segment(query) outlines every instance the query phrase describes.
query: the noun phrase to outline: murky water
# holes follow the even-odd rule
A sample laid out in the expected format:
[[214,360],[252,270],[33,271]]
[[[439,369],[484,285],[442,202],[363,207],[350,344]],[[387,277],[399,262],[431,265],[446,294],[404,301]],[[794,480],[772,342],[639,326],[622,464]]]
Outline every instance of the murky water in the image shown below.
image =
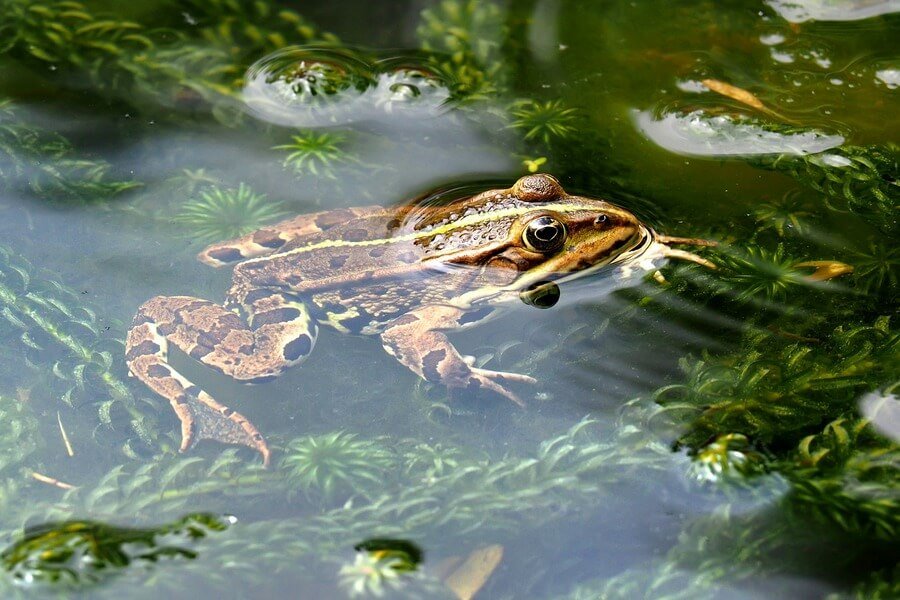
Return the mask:
[[[896,597],[898,589],[898,268],[900,8],[894,1],[503,2],[303,3],[227,2],[7,2],[0,7],[0,526],[2,597],[172,597],[727,598]],[[500,317],[449,336],[483,368],[529,374],[538,385],[511,384],[526,407],[484,393],[455,395],[421,380],[383,351],[378,339],[323,330],[309,359],[270,383],[245,387],[173,350],[171,364],[222,403],[251,419],[273,449],[268,470],[252,449],[205,441],[180,454],[181,428],[169,404],[127,374],[124,340],[137,306],[157,295],[187,295],[222,303],[232,274],[197,262],[199,250],[297,214],[359,206],[437,205],[500,186],[532,172],[553,173],[569,192],[615,201],[663,234],[718,241],[698,251],[716,270],[680,260],[622,281],[605,272],[563,284],[546,311],[518,302]]]

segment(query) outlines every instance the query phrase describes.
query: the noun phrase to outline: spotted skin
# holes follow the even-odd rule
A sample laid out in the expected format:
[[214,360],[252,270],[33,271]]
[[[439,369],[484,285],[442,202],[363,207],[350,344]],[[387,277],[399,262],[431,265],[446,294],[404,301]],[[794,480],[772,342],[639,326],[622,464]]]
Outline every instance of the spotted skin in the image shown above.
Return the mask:
[[476,368],[456,350],[443,331],[460,329],[465,323],[461,323],[467,312],[451,306],[423,306],[404,315],[390,323],[381,335],[381,340],[386,351],[404,365],[426,381],[443,384],[452,389],[474,391],[484,389],[494,392],[520,406],[525,405],[517,395],[498,382],[537,383],[534,378],[520,374]]
[[203,250],[198,256],[199,261],[214,267],[222,267],[235,264],[244,260],[270,255],[280,250],[291,241],[326,232],[337,225],[356,219],[385,213],[385,209],[381,207],[362,207],[314,213],[295,217],[264,228],[238,239],[212,245]]

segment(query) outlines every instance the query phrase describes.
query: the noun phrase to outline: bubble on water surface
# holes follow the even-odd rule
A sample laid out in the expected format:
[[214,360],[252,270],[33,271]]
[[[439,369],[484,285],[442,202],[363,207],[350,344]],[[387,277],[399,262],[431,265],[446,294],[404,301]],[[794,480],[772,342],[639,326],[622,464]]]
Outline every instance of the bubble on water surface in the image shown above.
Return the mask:
[[292,127],[325,127],[372,119],[383,119],[395,115],[410,117],[432,116],[441,112],[451,96],[445,79],[426,66],[424,57],[414,54],[375,58],[353,50],[325,47],[291,47],[276,52],[258,61],[247,70],[242,98],[251,114],[265,121]]
[[650,111],[633,111],[633,118],[639,130],[649,139],[661,147],[677,154],[699,156],[741,156],[775,154],[785,154],[802,155],[818,153],[841,145],[845,139],[839,135],[830,135],[814,130],[785,133],[768,130],[758,121],[726,115],[711,115],[698,110],[688,113],[670,113],[657,117]]
[[885,391],[877,391],[863,395],[859,402],[859,409],[863,416],[871,421],[873,427],[882,434],[896,441],[900,441],[900,399],[893,393]]
[[900,69],[889,68],[877,71],[875,74],[877,80],[885,85],[887,88],[892,90],[900,87]]
[[783,18],[791,23],[802,23],[810,20],[829,21],[855,21],[900,11],[900,0],[766,0],[767,4]]

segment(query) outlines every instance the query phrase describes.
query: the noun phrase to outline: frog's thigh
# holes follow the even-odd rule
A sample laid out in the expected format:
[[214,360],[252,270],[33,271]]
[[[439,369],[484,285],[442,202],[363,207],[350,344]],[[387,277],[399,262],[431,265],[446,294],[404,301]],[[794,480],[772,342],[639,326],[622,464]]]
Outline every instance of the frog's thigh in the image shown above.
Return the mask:
[[458,328],[460,319],[466,312],[450,306],[423,306],[392,321],[380,336],[386,351],[419,376],[428,381],[442,384],[452,388],[472,390],[486,388],[505,397],[519,405],[523,404],[516,395],[494,380],[501,380],[534,383],[534,379],[524,375],[494,371],[472,367],[460,354],[441,330]]

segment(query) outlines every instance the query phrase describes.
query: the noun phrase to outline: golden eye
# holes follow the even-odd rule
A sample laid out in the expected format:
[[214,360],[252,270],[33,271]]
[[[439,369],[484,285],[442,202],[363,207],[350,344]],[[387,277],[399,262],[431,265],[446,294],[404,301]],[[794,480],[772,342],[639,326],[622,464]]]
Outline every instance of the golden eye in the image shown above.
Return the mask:
[[523,234],[523,241],[526,247],[530,250],[546,254],[554,252],[560,249],[564,245],[567,233],[565,226],[558,220],[550,216],[541,216],[530,221],[525,227]]

